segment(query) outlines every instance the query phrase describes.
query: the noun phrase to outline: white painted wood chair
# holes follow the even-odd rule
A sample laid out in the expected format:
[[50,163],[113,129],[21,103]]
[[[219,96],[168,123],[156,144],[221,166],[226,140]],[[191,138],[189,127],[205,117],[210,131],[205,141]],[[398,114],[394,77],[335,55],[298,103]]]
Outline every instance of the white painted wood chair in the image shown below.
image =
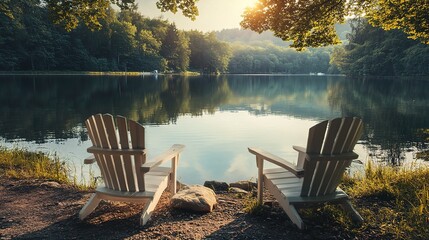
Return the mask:
[[[97,163],[100,170],[104,185],[96,188],[95,192],[81,210],[78,217],[83,220],[97,207],[101,200],[122,201],[127,202],[144,203],[146,204],[140,219],[140,224],[143,225],[148,221],[164,190],[170,185],[170,190],[172,194],[176,194],[176,170],[180,153],[183,149],[184,145],[174,145],[168,150],[156,157],[151,161],[146,162],[145,136],[144,127],[135,121],[129,120],[127,125],[127,119],[120,116],[116,117],[116,125],[112,115],[106,114],[97,114],[88,118],[85,123],[88,130],[88,133],[93,145],[86,150],[94,155],[84,160],[86,164]],[[171,167],[159,167],[164,160],[171,160]]]
[[[363,130],[363,124],[361,119],[357,118],[345,117],[347,118],[338,118],[328,121],[324,121],[310,128],[307,143],[307,148],[292,146],[299,153],[297,164],[295,165],[277,156],[257,148],[248,148],[249,152],[255,155],[258,169],[258,202],[263,203],[263,190],[264,186],[270,191],[279,203],[291,220],[295,224],[301,229],[305,227],[303,222],[295,207],[304,207],[327,202],[340,204],[347,211],[354,221],[362,223],[363,219],[357,211],[352,206],[348,196],[345,192],[338,187],[346,168],[351,164],[352,160],[358,158],[357,154],[352,151],[354,147],[361,135]],[[264,169],[264,160],[273,163],[281,168]]]

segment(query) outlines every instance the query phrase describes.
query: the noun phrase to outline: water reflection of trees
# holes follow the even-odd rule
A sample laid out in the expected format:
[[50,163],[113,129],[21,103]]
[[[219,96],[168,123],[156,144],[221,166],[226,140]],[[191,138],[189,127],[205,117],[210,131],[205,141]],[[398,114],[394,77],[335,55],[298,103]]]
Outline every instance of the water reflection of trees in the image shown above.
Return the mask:
[[368,142],[370,154],[374,157],[399,166],[403,160],[405,151],[410,151],[414,148],[421,150],[425,148],[424,139],[419,133],[420,129],[428,128],[429,124],[429,103],[427,95],[429,91],[429,82],[421,80],[420,79],[364,79],[363,80],[351,79],[347,81],[331,81],[329,88],[329,99],[330,105],[334,108],[340,109],[344,115],[353,115],[362,117],[366,123],[365,132],[362,139]]
[[120,77],[58,76],[3,76],[0,80],[0,112],[2,116],[0,120],[0,128],[1,136],[7,139],[22,139],[30,141],[44,142],[47,138],[60,139],[85,136],[81,123],[91,114],[108,112],[113,114],[123,115],[146,124],[165,124],[176,121],[177,117],[183,114],[202,115],[203,111],[213,112],[230,95],[226,79],[217,78],[202,82],[197,79],[174,76],[156,78],[150,77]]
[[[204,113],[214,113],[217,109],[226,110],[244,110],[256,114],[280,114],[306,119],[318,120],[341,116],[358,116],[363,118],[366,124],[363,140],[367,141],[369,146],[379,146],[392,152],[384,159],[400,163],[403,150],[412,147],[425,148],[424,138],[418,133],[419,129],[427,129],[429,124],[427,93],[429,89],[429,82],[412,80],[378,79],[352,80],[343,77],[285,76],[275,76],[228,75],[222,76],[187,77],[175,76],[160,76],[156,79],[152,76],[127,77],[85,76],[0,76],[0,136],[10,140],[16,139],[33,140],[42,142],[48,139],[87,138],[82,124],[87,117],[93,114],[106,112],[126,116],[145,124],[167,124],[176,121],[181,115],[188,114],[198,116]],[[369,151],[375,156],[379,153],[380,149],[370,147]]]

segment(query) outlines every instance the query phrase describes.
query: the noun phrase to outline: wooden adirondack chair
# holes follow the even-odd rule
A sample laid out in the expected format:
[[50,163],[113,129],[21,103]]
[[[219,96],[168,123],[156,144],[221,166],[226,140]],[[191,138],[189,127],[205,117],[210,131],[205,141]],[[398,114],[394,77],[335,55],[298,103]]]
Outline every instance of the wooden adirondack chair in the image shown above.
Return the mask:
[[[179,154],[183,149],[184,145],[173,145],[170,149],[156,157],[151,161],[146,162],[146,156],[144,127],[135,121],[129,120],[127,125],[126,117],[116,116],[116,125],[113,116],[108,114],[97,114],[88,118],[85,123],[93,145],[86,150],[94,155],[84,160],[86,164],[97,162],[105,185],[96,188],[95,192],[81,210],[78,216],[81,220],[85,218],[97,207],[101,200],[120,201],[142,203],[146,203],[145,207],[140,219],[140,224],[143,225],[148,221],[161,195],[166,188],[169,182],[171,194],[176,193],[176,170],[179,158]],[[171,160],[171,167],[160,167],[159,165],[166,160]]]
[[[304,228],[304,224],[295,207],[303,207],[314,204],[318,204],[328,202],[341,204],[345,210],[349,213],[354,221],[361,222],[364,220],[357,211],[352,206],[347,194],[338,187],[342,176],[346,168],[351,164],[352,160],[358,158],[357,154],[352,151],[354,147],[361,135],[363,130],[362,119],[347,117],[345,118],[338,118],[328,121],[324,121],[310,128],[308,137],[307,148],[292,146],[299,154],[296,166],[277,156],[257,148],[248,148],[249,152],[255,155],[258,169],[258,199],[259,203],[263,203],[263,190],[264,186],[271,192],[292,221],[301,229]],[[281,168],[264,169],[264,160],[273,163]]]

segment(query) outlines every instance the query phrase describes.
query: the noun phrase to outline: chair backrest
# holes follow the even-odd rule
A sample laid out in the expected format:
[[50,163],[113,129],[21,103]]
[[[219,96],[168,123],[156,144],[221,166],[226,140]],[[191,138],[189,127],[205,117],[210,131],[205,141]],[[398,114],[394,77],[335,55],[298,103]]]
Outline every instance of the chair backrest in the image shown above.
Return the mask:
[[344,117],[322,122],[310,128],[308,138],[306,151],[307,155],[304,165],[304,175],[303,186],[301,192],[301,196],[321,196],[333,193],[336,189],[346,168],[351,164],[352,160],[359,157],[352,152],[355,145],[361,136],[363,129],[363,123],[361,119],[354,117]]
[[92,142],[93,146],[88,148],[88,152],[93,153],[99,167],[106,187],[113,190],[134,192],[139,191],[145,191],[144,177],[140,169],[142,164],[146,162],[145,147],[145,138],[144,127],[138,123],[131,120],[127,121],[126,117],[116,116],[116,125],[112,115],[108,114],[97,114],[88,118],[85,123],[88,130],[88,134]]

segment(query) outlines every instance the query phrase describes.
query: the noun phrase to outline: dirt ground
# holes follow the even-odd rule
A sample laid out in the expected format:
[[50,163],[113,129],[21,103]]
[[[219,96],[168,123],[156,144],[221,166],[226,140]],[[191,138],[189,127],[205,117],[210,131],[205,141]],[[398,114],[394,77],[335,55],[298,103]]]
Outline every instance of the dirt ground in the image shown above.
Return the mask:
[[359,238],[337,225],[329,223],[330,219],[326,219],[327,224],[321,222],[321,218],[303,220],[310,226],[307,230],[300,230],[295,227],[279,207],[274,202],[269,206],[265,206],[263,211],[257,215],[247,213],[243,210],[246,198],[234,193],[225,193],[217,194],[218,204],[213,212],[205,214],[192,213],[173,209],[169,207],[169,193],[164,193],[150,221],[143,227],[139,226],[139,218],[143,206],[134,204],[111,202],[102,202],[96,210],[84,221],[80,221],[77,216],[78,212],[92,193],[80,191],[64,185],[52,185],[40,180],[17,180],[0,178],[0,239],[301,239],[352,239]]

